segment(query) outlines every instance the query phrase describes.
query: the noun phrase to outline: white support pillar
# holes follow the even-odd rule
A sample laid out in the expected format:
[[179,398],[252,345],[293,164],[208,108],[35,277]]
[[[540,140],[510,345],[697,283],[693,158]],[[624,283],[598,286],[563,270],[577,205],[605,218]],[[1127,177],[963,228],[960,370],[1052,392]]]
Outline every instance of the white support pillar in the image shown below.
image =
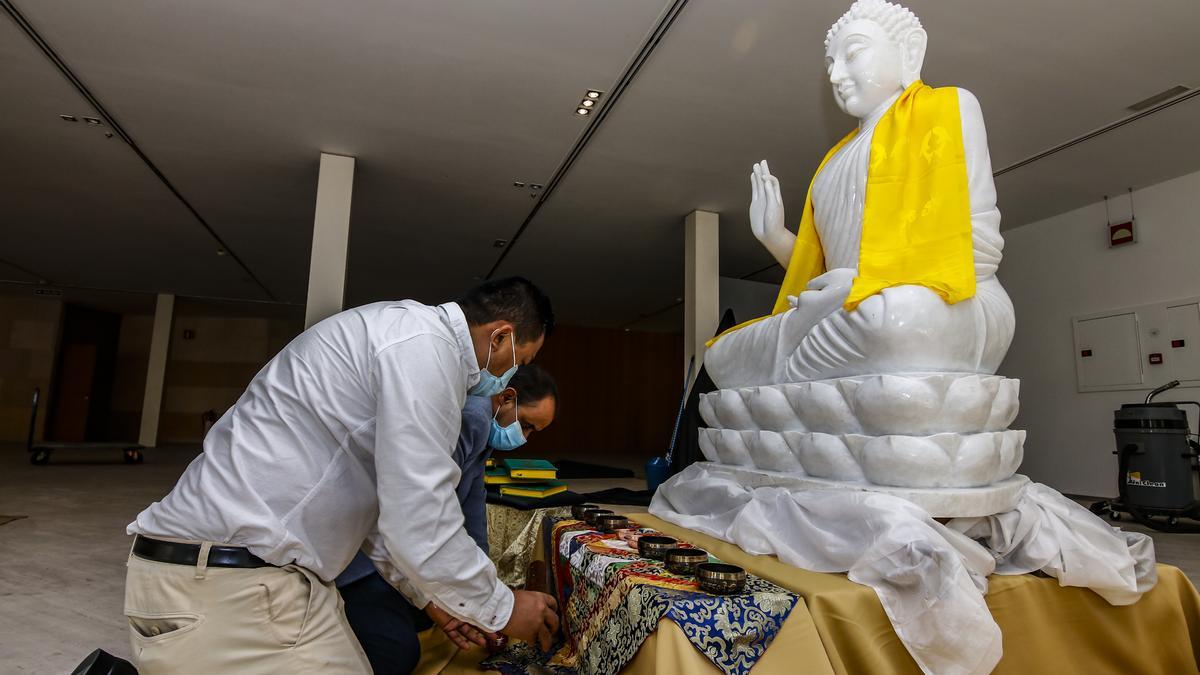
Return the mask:
[[702,362],[706,342],[713,337],[719,321],[719,217],[717,213],[696,210],[686,216],[684,223],[685,229],[685,334],[683,367],[686,374],[690,358],[696,356],[696,365],[692,375],[693,380]]
[[175,298],[174,294],[158,294],[156,304],[140,425],[139,444],[149,448],[157,445],[158,432],[164,387],[164,381],[171,339]]
[[305,321],[306,329],[343,309],[355,158],[321,153],[313,233]]

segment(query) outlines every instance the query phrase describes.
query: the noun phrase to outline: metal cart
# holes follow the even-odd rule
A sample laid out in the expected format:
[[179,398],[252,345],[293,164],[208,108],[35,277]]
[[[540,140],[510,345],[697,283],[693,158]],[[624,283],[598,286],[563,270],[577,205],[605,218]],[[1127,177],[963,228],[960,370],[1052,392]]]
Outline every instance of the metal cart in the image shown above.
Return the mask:
[[51,455],[54,450],[122,450],[124,462],[131,464],[142,463],[144,446],[136,443],[120,442],[43,442],[35,444],[34,440],[40,395],[40,388],[34,388],[33,393],[27,443],[27,450],[30,455],[30,463],[36,465],[46,465],[49,461]]

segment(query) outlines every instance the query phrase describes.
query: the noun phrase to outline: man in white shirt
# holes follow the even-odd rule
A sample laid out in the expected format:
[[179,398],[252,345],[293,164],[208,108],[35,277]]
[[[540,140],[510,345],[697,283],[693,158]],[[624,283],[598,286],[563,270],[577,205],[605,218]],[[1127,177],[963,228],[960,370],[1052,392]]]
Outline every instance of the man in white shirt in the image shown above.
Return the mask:
[[[487,645],[487,637],[446,614],[415,591],[411,583],[395,570],[379,537],[373,535],[335,581],[343,599],[346,616],[376,675],[402,675],[412,672],[419,663],[421,652],[420,633],[436,623],[457,647],[468,650],[473,644]],[[522,446],[533,433],[547,428],[555,418],[558,395],[555,380],[535,364],[522,365],[502,392],[490,397],[469,396],[462,412],[462,421],[454,457],[462,472],[456,492],[465,520],[465,529],[482,551],[489,551],[485,479],[486,463],[493,451],[507,452]]]
[[204,439],[204,452],[192,462],[169,494],[143,511],[127,530],[137,535],[128,563],[125,607],[135,662],[142,674],[189,673],[372,672],[347,622],[333,580],[376,526],[392,564],[424,596],[455,618],[485,630],[548,645],[558,623],[554,599],[544,594],[510,590],[497,580],[494,567],[465,530],[455,491],[460,471],[452,456],[466,394],[489,395],[502,390],[518,364],[530,363],[554,325],[550,301],[529,280],[514,278],[484,283],[457,302],[431,307],[412,301],[376,303],[339,313],[303,332],[268,363]]

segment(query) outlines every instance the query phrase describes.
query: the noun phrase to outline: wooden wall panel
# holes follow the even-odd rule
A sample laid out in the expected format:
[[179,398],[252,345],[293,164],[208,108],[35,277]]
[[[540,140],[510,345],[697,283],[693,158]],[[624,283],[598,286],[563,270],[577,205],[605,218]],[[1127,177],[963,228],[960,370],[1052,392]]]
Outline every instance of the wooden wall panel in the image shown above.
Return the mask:
[[36,439],[44,439],[47,406],[51,398],[54,366],[62,318],[63,304],[60,300],[4,296],[0,298],[0,441],[25,442],[27,438],[33,388],[41,388],[41,399],[37,422]]
[[550,428],[535,435],[516,455],[554,459],[564,457],[589,462],[639,466],[652,456],[664,452],[667,447],[683,383],[681,369],[683,347],[681,334],[639,332],[572,326],[558,326],[538,355],[536,363],[550,372],[557,381],[560,393],[558,417]]

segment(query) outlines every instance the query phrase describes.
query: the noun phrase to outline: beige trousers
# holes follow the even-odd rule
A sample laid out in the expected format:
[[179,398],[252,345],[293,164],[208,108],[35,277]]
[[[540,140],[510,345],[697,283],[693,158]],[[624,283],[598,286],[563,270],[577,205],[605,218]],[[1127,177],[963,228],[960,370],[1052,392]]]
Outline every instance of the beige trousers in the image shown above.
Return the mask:
[[294,566],[249,569],[180,565],[149,561],[131,554],[128,561],[124,612],[129,621],[133,660],[142,675],[187,674],[372,673],[371,668],[345,617],[341,596],[332,583],[322,582],[313,572]]

